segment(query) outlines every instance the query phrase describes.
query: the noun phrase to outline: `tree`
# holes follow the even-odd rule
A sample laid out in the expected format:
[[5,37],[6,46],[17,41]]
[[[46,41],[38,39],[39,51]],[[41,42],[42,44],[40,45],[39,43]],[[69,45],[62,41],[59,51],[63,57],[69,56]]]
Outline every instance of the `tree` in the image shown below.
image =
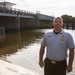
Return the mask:
[[68,15],[64,15],[60,16],[63,18],[64,23],[72,23],[73,17]]

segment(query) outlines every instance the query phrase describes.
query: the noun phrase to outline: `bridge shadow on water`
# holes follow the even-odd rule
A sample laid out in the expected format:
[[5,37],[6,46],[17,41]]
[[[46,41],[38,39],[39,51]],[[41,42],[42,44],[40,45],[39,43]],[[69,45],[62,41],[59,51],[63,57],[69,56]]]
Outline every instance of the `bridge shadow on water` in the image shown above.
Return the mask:
[[1,58],[5,58],[5,57],[15,53],[18,52],[19,48],[21,51],[21,48],[27,48],[31,43],[35,43],[35,40],[37,43],[39,38],[40,39],[43,35],[45,33],[41,32],[40,32],[36,30],[25,30],[27,31],[23,31],[17,32],[18,31],[10,32],[8,33],[7,31],[6,38],[6,42],[5,46],[1,47],[0,50],[0,56]]

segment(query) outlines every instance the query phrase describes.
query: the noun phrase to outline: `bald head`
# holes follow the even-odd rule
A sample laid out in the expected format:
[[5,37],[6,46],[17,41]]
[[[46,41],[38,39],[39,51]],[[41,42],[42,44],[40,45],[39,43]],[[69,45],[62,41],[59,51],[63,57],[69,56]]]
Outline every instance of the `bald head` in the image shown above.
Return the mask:
[[55,19],[54,17],[53,23],[54,29],[60,30],[61,28],[62,30],[63,23],[63,19],[60,17],[56,17]]
[[53,21],[53,23],[56,19],[60,19],[63,23],[63,21],[62,17],[55,17]]

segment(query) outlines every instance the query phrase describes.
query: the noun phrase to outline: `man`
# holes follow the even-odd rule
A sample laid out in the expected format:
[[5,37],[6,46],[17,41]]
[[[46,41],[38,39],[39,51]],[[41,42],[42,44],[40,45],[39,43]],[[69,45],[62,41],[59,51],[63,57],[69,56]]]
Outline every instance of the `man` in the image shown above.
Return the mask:
[[[60,17],[56,17],[55,19],[54,17],[53,24],[54,28],[52,32],[47,32],[44,36],[42,40],[39,54],[39,64],[41,68],[42,66],[42,69],[44,65],[44,74],[45,75],[66,75],[66,72],[71,72],[73,67],[74,52],[74,48],[75,48],[73,39],[71,35],[63,30],[62,28],[63,24],[63,19]],[[44,61],[43,62],[43,57],[45,50],[45,46],[47,50],[46,51],[46,57]],[[66,60],[67,56],[67,52],[69,49],[69,57],[68,61]]]

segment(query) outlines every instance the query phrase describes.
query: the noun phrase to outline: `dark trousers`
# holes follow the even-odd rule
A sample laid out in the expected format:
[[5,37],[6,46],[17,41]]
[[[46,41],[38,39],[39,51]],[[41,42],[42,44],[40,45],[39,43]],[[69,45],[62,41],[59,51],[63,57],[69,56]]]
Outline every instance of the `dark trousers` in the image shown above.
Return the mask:
[[52,63],[52,60],[50,60],[47,58],[46,57],[44,63],[45,61],[44,74],[45,75],[66,75],[66,64],[67,66],[66,61],[67,60],[60,61],[56,61],[56,63]]

